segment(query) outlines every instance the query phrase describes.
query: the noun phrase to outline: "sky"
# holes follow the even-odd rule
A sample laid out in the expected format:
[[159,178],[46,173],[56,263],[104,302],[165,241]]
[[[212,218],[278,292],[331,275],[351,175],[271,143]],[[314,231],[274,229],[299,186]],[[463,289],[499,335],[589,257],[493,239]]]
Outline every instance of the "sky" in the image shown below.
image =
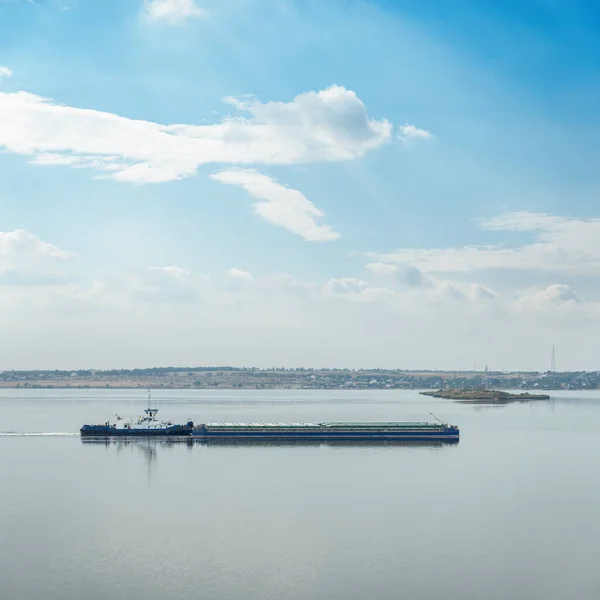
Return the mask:
[[587,0],[233,0],[0,0],[0,369],[117,368],[208,365],[430,369],[548,370],[554,343],[557,370],[598,370],[600,361],[600,4]]

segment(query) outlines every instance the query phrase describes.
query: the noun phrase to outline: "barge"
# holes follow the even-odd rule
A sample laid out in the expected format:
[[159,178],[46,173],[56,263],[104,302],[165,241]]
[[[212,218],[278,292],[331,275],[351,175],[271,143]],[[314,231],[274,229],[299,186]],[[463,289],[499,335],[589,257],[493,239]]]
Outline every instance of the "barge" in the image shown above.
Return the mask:
[[321,423],[208,423],[195,426],[191,435],[201,440],[304,440],[377,441],[400,440],[446,440],[459,441],[459,427],[445,423],[411,422],[325,422]]
[[123,419],[117,415],[115,422],[106,421],[102,424],[86,424],[81,427],[80,434],[84,437],[115,437],[182,436],[201,441],[305,441],[376,442],[399,441],[459,441],[459,427],[445,423],[433,415],[438,422],[346,422],[292,423],[204,423],[195,426],[191,418],[184,424],[176,424],[171,421],[159,421],[156,417],[159,409],[151,407],[151,395],[148,389],[148,406],[137,420]]

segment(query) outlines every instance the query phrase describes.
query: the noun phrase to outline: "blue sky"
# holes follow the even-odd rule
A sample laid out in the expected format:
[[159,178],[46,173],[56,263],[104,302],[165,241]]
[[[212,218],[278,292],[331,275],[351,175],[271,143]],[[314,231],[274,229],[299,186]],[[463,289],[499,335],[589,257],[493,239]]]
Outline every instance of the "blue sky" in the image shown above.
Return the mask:
[[0,358],[4,368],[186,364],[227,364],[468,368],[479,361],[496,368],[543,368],[552,342],[563,352],[564,368],[596,368],[600,262],[598,212],[600,136],[600,9],[596,2],[544,0],[503,1],[422,1],[160,0],[1,0],[0,9],[0,208],[0,289],[4,306],[0,329],[15,345]]

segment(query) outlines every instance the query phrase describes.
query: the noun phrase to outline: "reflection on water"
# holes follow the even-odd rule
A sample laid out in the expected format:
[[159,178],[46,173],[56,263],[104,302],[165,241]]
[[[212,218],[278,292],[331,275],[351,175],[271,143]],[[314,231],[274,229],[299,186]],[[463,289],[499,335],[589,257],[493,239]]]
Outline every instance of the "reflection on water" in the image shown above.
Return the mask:
[[142,437],[138,436],[132,437],[121,436],[117,437],[81,437],[81,443],[85,445],[91,444],[94,445],[103,445],[107,447],[125,448],[126,447],[149,447],[153,448],[166,447],[177,445],[185,445],[192,447],[194,443],[193,437],[185,436],[181,436],[163,437],[159,436],[153,437]]
[[129,447],[151,448],[155,451],[162,447],[169,447],[177,445],[185,445],[192,449],[194,445],[203,446],[278,447],[282,446],[307,447],[321,446],[342,447],[358,446],[363,447],[410,447],[414,448],[423,447],[441,448],[458,444],[458,439],[436,440],[322,440],[300,439],[281,440],[247,439],[216,439],[206,440],[189,437],[128,437],[120,436],[118,437],[81,437],[82,444],[104,445],[108,447],[114,446],[118,449]]
[[83,445],[105,446],[107,448],[114,448],[118,454],[126,449],[138,449],[144,456],[149,468],[155,463],[159,452],[164,448],[178,446],[186,446],[191,449],[195,443],[192,438],[188,436],[177,437],[147,437],[143,438],[137,437],[81,437],[81,441]]
[[501,407],[508,405],[512,405],[543,404],[549,406],[551,411],[555,409],[555,402],[553,398],[541,400],[529,399],[512,399],[508,399],[488,400],[454,400],[456,404],[468,405],[474,407],[475,409]]
[[389,449],[426,448],[437,453],[444,448],[457,445],[458,440],[357,440],[353,441],[341,440],[312,440],[308,439],[296,440],[259,440],[255,439],[239,440],[226,440],[222,439],[208,440],[202,440],[188,436],[174,437],[123,437],[86,437],[80,437],[83,446],[92,446],[96,448],[104,446],[108,450],[115,450],[118,456],[126,451],[142,454],[147,470],[147,485],[151,486],[154,475],[159,465],[159,454],[164,451],[171,450],[177,447],[185,448],[189,451],[195,449],[221,447],[237,447],[243,456],[243,449],[263,447],[274,449],[286,447],[349,448]]

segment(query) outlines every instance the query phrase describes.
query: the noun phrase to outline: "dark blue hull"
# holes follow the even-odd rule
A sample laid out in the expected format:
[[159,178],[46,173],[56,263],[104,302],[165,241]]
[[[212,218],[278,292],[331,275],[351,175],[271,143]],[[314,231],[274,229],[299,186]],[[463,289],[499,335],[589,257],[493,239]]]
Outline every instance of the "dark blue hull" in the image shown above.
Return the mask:
[[351,440],[333,439],[321,440],[304,438],[300,439],[263,439],[241,438],[201,438],[197,436],[193,436],[188,439],[193,443],[209,446],[261,447],[314,447],[325,446],[337,448],[342,447],[387,447],[420,448],[426,447],[430,448],[452,446],[459,443],[459,439],[422,439],[416,440],[396,439],[392,440],[374,439],[355,439]]
[[194,430],[191,435],[200,440],[302,440],[331,441],[335,440],[346,441],[378,441],[411,440],[419,441],[424,440],[446,440],[458,441],[459,437],[458,433],[454,432],[369,432],[365,431],[359,432],[327,432],[319,431],[309,432],[305,431],[299,432],[280,432],[276,431],[270,432],[261,431],[217,432],[208,432],[200,430]]
[[164,428],[142,429],[144,428],[134,429],[136,428],[127,429],[123,428],[119,429],[110,426],[98,425],[84,425],[79,432],[83,436],[106,437],[145,437],[168,436],[189,436],[193,430],[193,426],[181,425],[176,425]]

